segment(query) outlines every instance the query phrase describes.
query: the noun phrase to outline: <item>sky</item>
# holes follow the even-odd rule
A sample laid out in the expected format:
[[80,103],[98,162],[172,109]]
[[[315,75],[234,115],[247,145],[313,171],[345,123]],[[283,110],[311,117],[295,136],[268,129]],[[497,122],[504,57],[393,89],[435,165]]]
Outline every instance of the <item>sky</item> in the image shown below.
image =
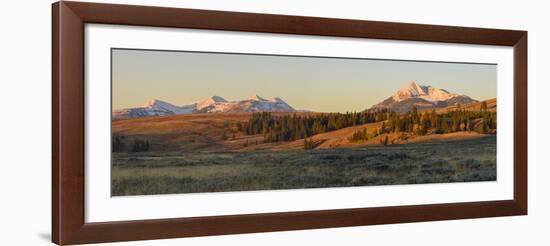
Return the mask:
[[163,51],[112,49],[112,104],[114,109],[143,106],[149,99],[158,99],[177,105],[187,105],[214,95],[220,96],[229,101],[245,99],[253,95],[259,95],[264,98],[280,97],[294,108],[319,112],[343,112],[362,111],[380,102],[394,94],[397,90],[413,81],[421,85],[429,85],[454,93],[463,94],[478,100],[496,98],[496,64],[478,64],[385,60],[261,55],[172,51]]

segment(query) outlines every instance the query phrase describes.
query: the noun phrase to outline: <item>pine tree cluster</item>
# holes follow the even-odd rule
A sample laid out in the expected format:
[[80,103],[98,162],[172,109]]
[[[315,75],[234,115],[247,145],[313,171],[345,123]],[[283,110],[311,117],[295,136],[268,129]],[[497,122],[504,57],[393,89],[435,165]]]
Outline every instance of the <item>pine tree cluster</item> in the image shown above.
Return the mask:
[[238,130],[250,135],[263,134],[264,138],[264,142],[275,142],[292,141],[309,137],[318,134],[332,131],[352,126],[387,120],[393,114],[387,110],[380,110],[375,112],[333,113],[322,114],[300,115],[295,114],[289,115],[276,115],[269,112],[254,113],[248,121],[238,124]]
[[383,122],[381,128],[369,130],[365,129],[356,131],[349,140],[353,142],[366,141],[384,133],[409,133],[419,136],[433,134],[442,134],[463,131],[474,131],[483,134],[491,134],[495,132],[496,128],[496,112],[488,112],[487,105],[484,101],[480,107],[480,111],[471,111],[460,109],[437,114],[435,110],[423,112],[420,112],[414,107],[404,115],[391,114],[387,122]]

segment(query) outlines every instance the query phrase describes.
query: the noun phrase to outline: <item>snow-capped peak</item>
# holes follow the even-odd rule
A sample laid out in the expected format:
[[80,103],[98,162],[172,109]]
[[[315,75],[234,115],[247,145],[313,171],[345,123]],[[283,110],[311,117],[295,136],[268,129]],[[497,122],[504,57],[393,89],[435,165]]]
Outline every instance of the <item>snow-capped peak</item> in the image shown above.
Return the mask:
[[258,95],[253,95],[249,97],[248,100],[263,101],[267,101],[267,100],[263,98]]
[[216,103],[220,103],[227,102],[225,99],[219,96],[213,96],[204,99],[198,102],[197,101],[196,108],[199,110],[207,107]]
[[275,102],[286,103],[284,100],[279,97],[275,97],[271,100]]
[[411,82],[400,88],[394,95],[379,103],[374,105],[369,109],[389,109],[400,114],[408,112],[411,108],[415,107],[418,109],[439,108],[446,107],[450,105],[477,102],[477,101],[465,95],[452,93],[446,90],[435,88],[431,86],[427,86],[421,85],[415,82]]
[[454,97],[459,96],[458,94],[450,93],[446,90],[435,88],[431,86],[426,86],[420,85],[415,82],[411,82],[406,85],[397,91],[397,93],[392,96],[393,100],[399,102],[411,98],[421,98],[431,102],[440,101],[444,101],[450,99]]
[[428,93],[425,86],[424,88],[416,83],[417,82],[411,82],[403,87],[397,91],[397,93],[393,96],[394,100],[399,101],[409,98],[413,97],[424,96]]
[[155,99],[149,99],[151,100],[147,100],[144,105],[144,107],[153,107],[156,103],[160,101],[161,100]]
[[187,106],[179,107],[164,101],[157,99],[152,99],[148,101],[147,101],[143,108],[148,109],[156,115],[161,114],[180,114],[189,113],[194,110],[194,109],[189,106]]
[[160,109],[171,108],[176,107],[176,106],[158,99],[152,99],[148,100],[144,106],[144,107],[156,109]]

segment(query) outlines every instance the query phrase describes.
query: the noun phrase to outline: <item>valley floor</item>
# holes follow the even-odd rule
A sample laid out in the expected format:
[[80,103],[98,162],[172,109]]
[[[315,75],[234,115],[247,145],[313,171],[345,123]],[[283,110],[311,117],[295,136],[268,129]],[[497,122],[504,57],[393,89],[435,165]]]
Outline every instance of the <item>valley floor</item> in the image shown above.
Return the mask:
[[239,191],[315,188],[432,183],[483,181],[496,181],[496,136],[484,135],[470,138],[462,138],[442,144],[429,141],[419,141],[415,143],[380,146],[359,146],[352,148],[334,148],[306,150],[225,152],[193,152],[176,155],[156,155],[152,152],[135,153],[127,152],[113,153],[112,162],[112,196],[188,193]]

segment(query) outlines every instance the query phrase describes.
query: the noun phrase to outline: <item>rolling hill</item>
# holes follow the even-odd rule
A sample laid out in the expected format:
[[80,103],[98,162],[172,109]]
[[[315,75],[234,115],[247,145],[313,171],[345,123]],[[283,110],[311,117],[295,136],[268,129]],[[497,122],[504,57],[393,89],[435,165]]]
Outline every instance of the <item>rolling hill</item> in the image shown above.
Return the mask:
[[[136,139],[147,139],[151,144],[151,150],[155,152],[194,152],[198,151],[215,152],[253,151],[257,150],[264,151],[304,150],[304,139],[286,142],[276,142],[264,143],[263,134],[249,135],[233,130],[233,123],[246,121],[250,118],[252,113],[197,113],[191,114],[116,120],[112,122],[112,130],[113,136],[123,136],[127,147]],[[350,141],[350,137],[356,132],[365,128],[371,130],[381,127],[382,122],[361,125],[344,128],[311,136],[315,149],[336,148],[345,148],[375,145],[381,145],[380,139],[388,136],[390,142],[394,144],[444,142],[481,138],[488,135],[483,134],[463,132],[424,136],[418,136],[390,133],[381,135],[367,141],[355,142]],[[303,115],[311,115],[317,113],[304,112],[292,113],[292,114]],[[284,115],[289,113],[273,113],[279,115]]]

